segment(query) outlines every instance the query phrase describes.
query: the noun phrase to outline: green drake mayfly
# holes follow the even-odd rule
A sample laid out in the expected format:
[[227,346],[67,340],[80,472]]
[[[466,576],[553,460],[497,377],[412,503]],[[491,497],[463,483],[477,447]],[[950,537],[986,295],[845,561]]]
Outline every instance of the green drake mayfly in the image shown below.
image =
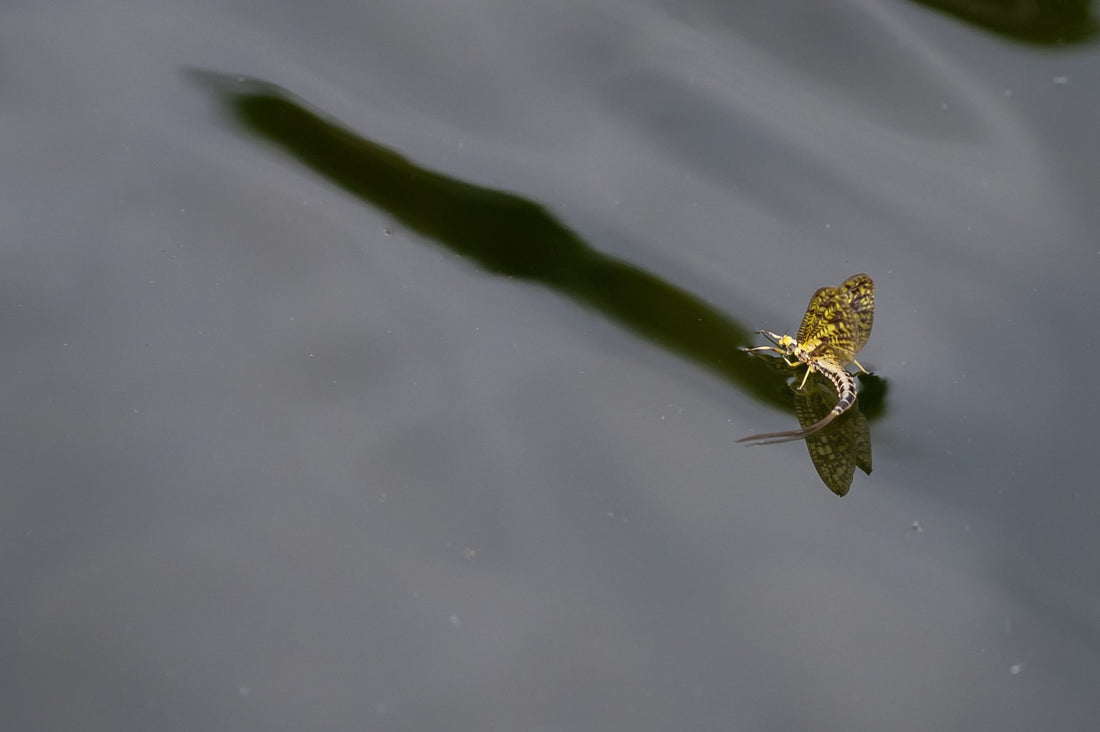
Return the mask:
[[854,358],[867,342],[873,325],[875,298],[875,285],[868,274],[857,274],[848,278],[837,288],[825,287],[816,291],[810,301],[795,338],[763,330],[757,332],[772,341],[773,345],[740,349],[747,352],[768,351],[778,353],[789,366],[806,365],[807,370],[798,389],[804,387],[811,373],[820,373],[834,385],[838,395],[838,403],[826,416],[817,422],[798,430],[751,435],[737,441],[756,445],[780,443],[802,439],[819,431],[852,406],[858,397],[855,380],[845,367],[853,362],[863,373],[869,373]]

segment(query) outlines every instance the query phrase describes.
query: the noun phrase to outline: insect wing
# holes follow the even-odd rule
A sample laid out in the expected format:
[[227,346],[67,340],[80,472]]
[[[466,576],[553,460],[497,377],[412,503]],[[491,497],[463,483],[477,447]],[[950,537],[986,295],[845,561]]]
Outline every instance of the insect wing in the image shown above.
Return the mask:
[[[826,486],[838,496],[846,495],[853,480],[855,464],[852,446],[854,442],[850,429],[851,419],[843,419],[805,438],[808,451],[815,469]],[[796,395],[794,404],[797,418],[804,431],[828,415],[837,401],[836,394],[829,389],[827,384],[815,374],[812,382],[812,388]]]
[[[846,495],[851,485],[856,466],[869,475],[871,471],[871,449],[869,429],[864,415],[857,409],[851,409],[825,428],[815,432],[811,431],[805,438],[811,460],[820,477],[829,489],[839,496]],[[838,402],[837,395],[823,378],[816,374],[811,379],[812,388],[796,393],[794,403],[796,414],[803,431],[809,431],[817,423],[828,415]]]
[[875,286],[873,281],[867,274],[857,274],[847,279],[839,288],[842,299],[846,301],[854,319],[855,325],[854,353],[858,353],[866,344],[869,338],[874,318],[875,296]]
[[801,344],[808,342],[810,338],[816,335],[821,317],[825,311],[827,302],[831,297],[835,296],[836,288],[824,287],[817,290],[811,298],[797,333],[796,341]]
[[798,342],[804,351],[814,360],[826,360],[834,362],[842,367],[850,363],[855,358],[856,328],[856,320],[845,295],[838,288],[822,288],[815,293],[799,331]]

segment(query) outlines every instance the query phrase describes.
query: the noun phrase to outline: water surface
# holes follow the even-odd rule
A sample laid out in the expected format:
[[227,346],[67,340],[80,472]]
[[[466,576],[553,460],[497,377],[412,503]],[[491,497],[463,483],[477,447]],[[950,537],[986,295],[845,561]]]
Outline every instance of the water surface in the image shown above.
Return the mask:
[[[1097,52],[1084,31],[1049,47],[912,3],[798,4],[743,10],[717,1],[572,3],[419,1],[396,3],[33,3],[0,9],[4,237],[0,246],[4,392],[0,454],[4,590],[0,706],[13,729],[375,729],[530,730],[1086,728],[1096,717],[1100,676],[1099,499],[1093,485],[1098,231]],[[859,360],[877,375],[861,399],[875,461],[841,499],[822,483],[802,443],[745,448],[738,437],[798,426],[784,376],[736,351],[759,328],[792,332],[813,290],[867,271],[878,284],[875,329]]]

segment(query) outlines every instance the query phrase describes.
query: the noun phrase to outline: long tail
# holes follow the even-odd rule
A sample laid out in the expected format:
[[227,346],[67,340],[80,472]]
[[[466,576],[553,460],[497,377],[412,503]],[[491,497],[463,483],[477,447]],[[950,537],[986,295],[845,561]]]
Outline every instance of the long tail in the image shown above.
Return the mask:
[[747,443],[753,446],[760,445],[775,444],[799,440],[818,432],[845,411],[834,408],[829,414],[819,421],[808,427],[803,429],[769,433],[764,433],[753,435],[737,440],[738,443]]
[[857,393],[854,378],[841,367],[833,367],[818,363],[814,369],[833,382],[838,394],[838,402],[830,412],[821,420],[807,427],[797,430],[758,434],[739,439],[737,443],[747,443],[751,446],[783,443],[802,439],[819,431],[850,408],[855,402]]

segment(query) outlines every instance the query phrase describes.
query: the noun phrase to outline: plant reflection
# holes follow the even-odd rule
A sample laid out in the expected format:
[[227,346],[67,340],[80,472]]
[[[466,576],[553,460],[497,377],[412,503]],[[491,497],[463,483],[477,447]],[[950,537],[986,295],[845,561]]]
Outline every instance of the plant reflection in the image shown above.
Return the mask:
[[1091,0],[911,0],[919,4],[928,6],[1003,36],[1027,43],[1061,46],[1085,41],[1095,36],[1097,24],[1091,13]]
[[[539,284],[597,311],[615,323],[743,388],[763,401],[790,409],[788,374],[778,375],[765,361],[736,350],[753,339],[748,329],[702,300],[640,268],[595,250],[539,205],[516,195],[478,186],[420,167],[405,157],[314,112],[279,87],[258,81],[210,72],[192,71],[190,75],[218,95],[240,124],[258,138],[276,146],[334,184],[367,203],[379,207],[411,229],[443,245],[485,271]],[[881,408],[885,389],[880,389],[874,398]]]

